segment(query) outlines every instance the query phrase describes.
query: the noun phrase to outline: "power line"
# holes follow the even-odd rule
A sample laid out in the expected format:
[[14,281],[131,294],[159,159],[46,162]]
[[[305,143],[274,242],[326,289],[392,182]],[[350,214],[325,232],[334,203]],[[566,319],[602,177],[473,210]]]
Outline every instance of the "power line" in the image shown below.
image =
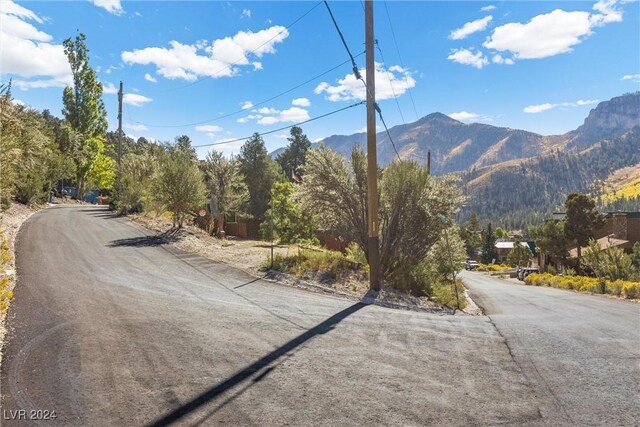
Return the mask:
[[[331,17],[335,27],[346,50],[351,60],[353,67],[353,71],[356,78],[362,82],[368,95],[371,95],[370,91],[364,79],[361,75],[358,69],[353,56],[349,48],[329,6],[326,0],[323,0],[329,13]],[[398,160],[401,160],[399,153],[385,123],[381,110],[377,102],[376,101],[374,106],[386,130],[387,135],[392,145],[397,156]]]
[[[387,0],[383,1],[385,8],[386,13],[389,23],[396,50],[397,52],[401,67],[405,68],[403,63],[398,44],[397,40],[393,26],[388,9],[387,4]],[[417,120],[419,118],[413,97],[411,88],[408,88],[410,98]]]
[[272,130],[260,133],[255,133],[250,136],[228,140],[211,143],[207,144],[193,145],[194,148],[201,147],[213,146],[222,145],[245,140],[249,139],[255,135],[262,136],[267,135],[294,127],[327,117],[329,116],[346,110],[367,103],[364,101],[360,101],[362,102],[355,103],[337,110],[332,111],[316,117],[287,126]]
[[[330,69],[307,80],[289,89],[253,105],[254,108],[265,104],[291,92],[333,71],[350,62],[350,60],[346,60]],[[214,118],[192,123],[177,125],[154,125],[137,122],[135,122],[149,127],[162,128],[175,128],[186,127],[209,123],[223,119],[246,111],[248,109],[240,109],[230,113]],[[356,58],[364,54],[364,52],[359,53]]]
[[386,67],[386,62],[383,55],[382,51],[379,45],[379,43],[375,43],[377,48],[380,53],[383,63],[383,68],[384,68],[389,81],[393,96],[397,106],[400,115],[402,120],[403,124],[406,124],[406,122],[399,103],[398,98],[395,92],[395,91],[389,70]]
[[362,79],[358,68],[355,62],[354,56],[352,54],[347,44],[343,35],[335,18],[327,1],[323,0],[326,7],[336,29],[341,40],[343,45],[345,48],[352,62],[353,72],[357,79]]
[[186,88],[202,82],[203,81],[208,80],[242,61],[246,59],[247,54],[252,54],[279,36],[286,31],[287,31],[311,12],[323,2],[321,0],[302,15],[275,35],[260,45],[249,51],[242,57],[230,63],[213,73],[203,78],[179,87],[159,90],[152,90],[147,92],[156,93],[163,93]]

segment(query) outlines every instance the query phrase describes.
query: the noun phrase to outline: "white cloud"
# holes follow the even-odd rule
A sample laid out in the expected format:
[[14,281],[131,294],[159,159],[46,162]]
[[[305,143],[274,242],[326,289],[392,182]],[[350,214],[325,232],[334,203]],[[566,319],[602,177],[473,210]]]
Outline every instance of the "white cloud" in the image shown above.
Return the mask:
[[260,114],[253,114],[237,119],[237,123],[246,123],[252,120],[255,120],[257,124],[264,125],[269,125],[277,123],[297,123],[311,119],[307,110],[299,107],[294,107],[284,110],[279,110],[268,107],[264,107],[253,111]]
[[253,103],[250,101],[246,101],[242,103],[241,104],[241,109],[244,110],[253,108]]
[[[386,71],[381,63],[375,63],[376,99],[381,100],[390,99],[394,97],[394,91],[396,96],[401,96],[409,89],[414,87],[416,82],[409,71],[399,66],[391,66]],[[315,95],[325,93],[328,100],[335,102],[341,101],[358,100],[366,100],[366,91],[362,82],[357,80],[354,75],[350,73],[345,76],[345,78],[337,80],[337,85],[333,86],[326,82],[321,82],[314,90]],[[366,82],[366,71],[363,67],[360,72]]]
[[118,90],[113,83],[108,82],[106,83],[102,83],[103,89],[103,94],[117,94],[118,92]]
[[594,99],[592,100],[579,100],[575,102],[548,103],[526,106],[522,111],[526,113],[530,113],[534,114],[554,109],[559,107],[566,108],[570,108],[580,106],[584,106],[588,105],[597,104],[599,100]]
[[63,87],[72,83],[71,70],[62,45],[50,43],[53,37],[46,33],[37,29],[30,21],[42,24],[44,20],[32,11],[9,0],[2,0],[2,8],[0,12],[0,37],[2,44],[0,51],[0,60],[3,74],[13,74],[22,78],[14,79],[15,86],[23,90],[34,88]]
[[490,14],[489,16],[473,21],[465,23],[462,27],[451,32],[449,38],[453,40],[458,40],[463,39],[472,34],[476,32],[483,31],[485,30],[493,18]]
[[108,12],[115,15],[121,15],[124,11],[121,4],[120,0],[89,0],[96,6],[104,9]]
[[620,79],[623,80],[636,80],[640,79],[640,74],[628,74],[630,75],[625,75]]
[[598,13],[593,14],[583,11],[572,11],[568,12],[560,9],[553,10],[552,12],[535,16],[528,23],[509,23],[495,28],[491,36],[483,43],[484,47],[501,52],[510,52],[514,59],[536,59],[549,57],[565,53],[571,52],[574,46],[581,43],[584,39],[593,33],[594,28],[613,22],[618,22],[622,20],[622,12],[616,8],[616,0],[600,0],[593,7]]
[[131,105],[137,107],[143,106],[143,105],[152,101],[152,99],[142,95],[138,94],[129,93],[125,93],[123,96],[123,103],[129,105]]
[[217,78],[234,76],[239,74],[240,66],[253,65],[255,70],[257,66],[249,61],[250,56],[260,58],[264,55],[275,53],[275,45],[284,41],[289,34],[286,28],[281,26],[273,26],[267,29],[256,32],[248,31],[240,31],[233,36],[215,40],[209,46],[204,43],[197,43],[192,45],[184,44],[174,40],[170,42],[170,48],[154,47],[122,52],[121,58],[127,64],[139,64],[143,65],[154,64],[157,68],[157,73],[169,79],[183,79],[192,81],[201,76],[205,76]]
[[156,79],[151,75],[149,73],[145,73],[144,78],[146,80],[153,83],[157,83],[157,79]]
[[257,62],[252,62],[253,68],[254,66],[254,71],[262,70],[263,68],[263,66],[261,62],[255,61]]
[[249,9],[243,9],[242,13],[242,17],[246,17],[250,18],[252,14],[252,11]]
[[498,64],[502,64],[513,65],[515,62],[510,58],[504,58],[502,55],[498,54],[494,54],[492,58],[492,62]]
[[140,124],[139,123],[135,124],[126,124],[125,123],[124,128],[129,129],[135,132],[148,131],[149,129],[144,124]]
[[292,105],[302,107],[308,107],[312,104],[311,103],[308,98],[297,98],[292,100]]
[[471,112],[461,111],[457,112],[448,114],[448,116],[456,120],[463,122],[489,122],[493,121],[493,117]]
[[495,5],[489,5],[484,7],[483,7],[479,10],[486,12],[491,11],[497,8],[496,7]]
[[224,129],[219,126],[215,125],[199,125],[195,127],[195,130],[199,132],[207,132],[213,134],[219,132],[223,130]]
[[489,63],[488,59],[484,55],[483,53],[479,51],[474,54],[472,50],[462,48],[464,49],[454,49],[447,59],[451,60],[458,63],[466,65],[470,65],[476,68],[480,69]]

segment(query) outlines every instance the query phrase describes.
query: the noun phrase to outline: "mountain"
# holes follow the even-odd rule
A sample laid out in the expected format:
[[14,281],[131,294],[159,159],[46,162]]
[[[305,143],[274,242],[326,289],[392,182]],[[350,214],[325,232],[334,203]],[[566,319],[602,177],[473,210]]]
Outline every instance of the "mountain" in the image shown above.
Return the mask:
[[[437,174],[476,169],[513,160],[546,155],[560,149],[579,149],[586,148],[603,139],[618,136],[640,124],[640,91],[617,97],[599,104],[589,115],[578,129],[562,135],[545,136],[523,130],[500,127],[477,123],[465,124],[440,113],[432,113],[412,123],[391,127],[389,132],[402,159],[414,159],[422,163],[426,162],[427,152],[431,151],[432,171]],[[323,139],[321,143],[343,155],[348,157],[354,145],[366,146],[366,133],[357,133],[352,135],[334,135]],[[378,161],[382,166],[396,159],[396,153],[385,131],[377,133]],[[282,149],[271,154],[275,157]]]

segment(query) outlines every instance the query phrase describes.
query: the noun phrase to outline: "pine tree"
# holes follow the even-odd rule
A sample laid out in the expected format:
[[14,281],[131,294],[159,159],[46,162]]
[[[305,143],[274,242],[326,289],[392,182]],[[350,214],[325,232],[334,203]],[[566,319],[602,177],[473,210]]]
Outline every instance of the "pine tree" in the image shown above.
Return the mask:
[[304,172],[299,168],[305,163],[307,153],[311,146],[311,143],[300,127],[295,126],[291,128],[290,133],[291,137],[287,138],[289,144],[282,153],[277,156],[276,160],[284,172],[285,176],[293,178],[294,175],[301,177]]

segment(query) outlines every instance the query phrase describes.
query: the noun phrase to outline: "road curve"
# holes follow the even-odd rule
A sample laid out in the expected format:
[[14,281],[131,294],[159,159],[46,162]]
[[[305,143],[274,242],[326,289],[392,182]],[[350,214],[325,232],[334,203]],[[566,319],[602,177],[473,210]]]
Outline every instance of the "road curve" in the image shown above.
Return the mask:
[[[504,339],[486,316],[450,316],[392,310],[294,289],[257,279],[230,267],[173,248],[124,219],[115,218],[101,207],[59,206],[35,214],[25,224],[17,239],[18,282],[8,321],[9,332],[1,371],[2,425],[220,425],[373,425],[558,425],[566,421],[550,410],[524,365],[513,361],[514,344]],[[598,399],[578,403],[590,424],[605,424],[608,419],[622,425],[631,419],[632,407],[612,418],[601,418],[602,412],[588,409],[602,404]],[[56,420],[15,420],[18,410],[25,410],[25,417],[43,417],[45,411],[56,411]],[[638,371],[630,366],[628,376]]]
[[636,301],[626,301],[598,295],[589,295],[551,288],[529,287],[520,282],[497,279],[481,273],[463,271],[462,275],[475,301],[481,305],[506,341],[514,358],[539,399],[543,416],[563,424],[584,425],[637,425],[640,421],[640,304]]

